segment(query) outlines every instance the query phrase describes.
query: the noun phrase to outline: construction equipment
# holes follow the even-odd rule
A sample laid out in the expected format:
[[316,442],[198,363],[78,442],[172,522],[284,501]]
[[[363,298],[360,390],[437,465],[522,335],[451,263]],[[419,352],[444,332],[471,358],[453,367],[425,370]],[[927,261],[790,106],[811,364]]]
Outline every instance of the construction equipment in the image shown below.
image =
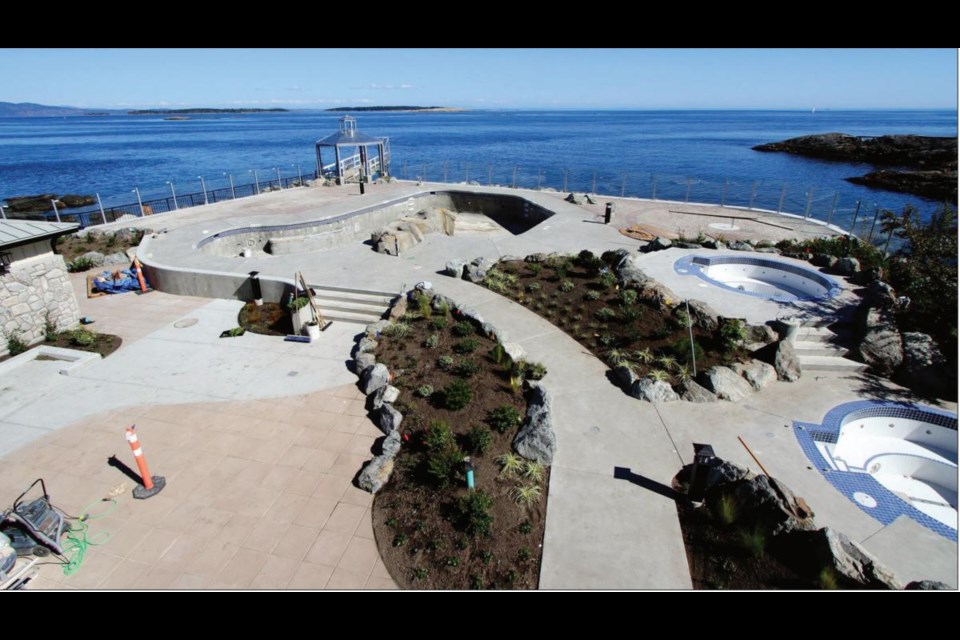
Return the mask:
[[[48,555],[50,551],[63,556],[64,550],[61,543],[61,539],[67,530],[66,514],[52,505],[43,478],[38,478],[14,502],[13,507],[3,514],[2,527],[3,533],[10,539],[10,543],[19,555]],[[23,498],[39,483],[43,492],[43,496],[24,504]]]

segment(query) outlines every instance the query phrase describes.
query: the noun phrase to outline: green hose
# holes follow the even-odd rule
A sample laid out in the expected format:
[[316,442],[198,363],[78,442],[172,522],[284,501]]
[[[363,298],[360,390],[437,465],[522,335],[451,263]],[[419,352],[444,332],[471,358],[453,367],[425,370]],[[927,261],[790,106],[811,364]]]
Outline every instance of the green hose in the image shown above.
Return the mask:
[[[66,541],[63,545],[63,555],[66,561],[63,565],[64,575],[70,575],[76,572],[81,566],[88,547],[102,545],[110,539],[112,534],[106,531],[102,531],[92,537],[88,537],[89,526],[86,521],[102,518],[116,510],[118,504],[116,499],[103,499],[91,503],[82,509],[76,523],[66,533]],[[96,514],[89,513],[88,509],[104,502],[112,503],[107,508]]]

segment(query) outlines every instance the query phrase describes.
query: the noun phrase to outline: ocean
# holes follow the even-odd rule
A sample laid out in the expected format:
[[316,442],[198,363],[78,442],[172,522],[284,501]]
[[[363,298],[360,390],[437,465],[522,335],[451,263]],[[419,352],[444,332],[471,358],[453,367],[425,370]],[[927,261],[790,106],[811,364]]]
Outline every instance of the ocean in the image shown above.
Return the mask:
[[[842,222],[850,218],[858,201],[871,215],[876,207],[898,210],[910,202],[929,212],[937,205],[919,197],[869,189],[846,182],[843,178],[867,173],[869,166],[829,162],[751,150],[751,146],[801,135],[834,131],[860,135],[907,134],[957,136],[957,113],[951,111],[494,111],[443,113],[355,113],[360,132],[390,138],[393,174],[400,177],[463,181],[561,189],[594,190],[601,193],[667,199],[725,203],[789,211]],[[293,112],[272,114],[198,115],[184,121],[165,121],[159,116],[101,116],[54,118],[0,118],[0,197],[44,193],[100,194],[105,206],[135,203],[134,186],[145,199],[168,197],[170,180],[179,194],[201,191],[200,175],[209,189],[226,187],[231,174],[237,184],[253,182],[254,169],[260,181],[297,176],[298,168],[306,176],[315,170],[314,141],[336,131],[341,113]]]

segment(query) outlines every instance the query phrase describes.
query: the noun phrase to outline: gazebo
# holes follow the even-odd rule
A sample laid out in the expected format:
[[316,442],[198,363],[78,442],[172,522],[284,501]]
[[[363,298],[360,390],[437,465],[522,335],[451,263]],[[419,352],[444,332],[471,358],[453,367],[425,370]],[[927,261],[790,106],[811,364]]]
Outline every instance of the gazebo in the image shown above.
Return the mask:
[[[355,117],[347,115],[340,118],[339,131],[316,142],[317,175],[335,177],[338,183],[342,184],[356,176],[359,180],[360,174],[368,178],[389,172],[389,139],[372,137],[357,131]],[[335,155],[335,163],[326,167],[332,170],[325,171],[321,150],[325,147],[333,147]],[[341,148],[358,147],[359,153],[344,157]],[[376,157],[370,158],[369,147],[376,147]]]

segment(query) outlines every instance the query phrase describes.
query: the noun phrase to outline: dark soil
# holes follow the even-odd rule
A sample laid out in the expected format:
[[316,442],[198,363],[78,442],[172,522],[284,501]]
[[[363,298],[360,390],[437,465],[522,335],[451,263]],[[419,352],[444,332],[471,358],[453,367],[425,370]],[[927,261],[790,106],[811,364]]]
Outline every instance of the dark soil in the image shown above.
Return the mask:
[[[44,345],[90,352],[95,352],[100,354],[105,358],[117,350],[122,345],[122,338],[114,335],[96,333],[95,343],[88,345],[80,345],[74,342],[69,331],[58,333],[56,341],[49,341],[38,344],[30,348],[35,348]],[[8,359],[13,356],[7,356],[0,357],[0,362]],[[47,359],[41,356],[37,359]]]
[[[654,356],[672,356],[680,365],[690,361],[689,342],[684,350],[679,343],[688,339],[688,329],[685,321],[661,311],[642,299],[630,304],[623,302],[618,285],[604,287],[598,274],[591,274],[582,268],[573,265],[564,273],[541,263],[539,273],[528,263],[521,261],[500,262],[495,269],[516,278],[516,283],[507,283],[505,292],[491,287],[489,279],[484,282],[489,288],[515,300],[559,327],[611,367],[610,350],[633,352],[646,349]],[[726,365],[734,361],[737,354],[726,354],[720,341],[710,332],[693,326],[694,341],[703,349],[702,357],[698,350],[696,366],[700,372],[714,365]],[[631,360],[634,371],[641,377],[653,370],[668,370],[673,384],[680,383],[677,367],[670,368],[656,361],[647,363]],[[605,308],[615,313],[615,317],[604,319],[596,314]],[[573,284],[573,288],[565,292],[561,287],[565,281]],[[589,299],[590,291],[600,295],[596,300]],[[531,292],[531,285],[539,288]]]
[[[55,251],[63,256],[64,261],[69,263],[87,252],[94,251],[107,255],[114,253],[123,252],[132,247],[138,246],[142,237],[143,233],[135,233],[130,242],[121,242],[114,234],[86,234],[82,236],[75,235],[62,236],[56,240]],[[116,270],[119,266],[98,268],[101,269]]]
[[265,303],[259,307],[253,302],[247,302],[241,310],[238,317],[238,325],[254,333],[272,336],[284,336],[293,334],[293,327],[289,310],[277,303]]
[[[396,406],[405,416],[401,428],[406,441],[398,454],[392,479],[375,497],[373,511],[374,530],[382,558],[394,579],[404,588],[429,589],[489,589],[534,588],[538,587],[549,469],[538,483],[543,491],[538,503],[529,508],[514,503],[511,493],[520,483],[519,479],[502,477],[496,459],[502,454],[511,452],[516,426],[501,434],[484,422],[493,409],[507,404],[525,413],[527,403],[510,389],[508,372],[489,356],[496,342],[481,335],[458,337],[451,331],[458,318],[449,315],[447,327],[433,330],[424,319],[412,320],[410,333],[405,337],[382,337],[375,356],[395,375],[393,384],[402,390]],[[493,497],[491,535],[471,537],[466,532],[456,503],[468,492],[462,475],[448,488],[441,487],[427,471],[426,428],[435,420],[448,422],[461,448],[467,453],[466,433],[477,425],[491,432],[492,442],[484,454],[472,454],[476,486]],[[438,392],[458,377],[438,366],[437,359],[443,355],[452,355],[456,363],[466,357],[479,365],[479,372],[466,379],[473,392],[473,401],[459,412],[443,408],[436,392],[433,398],[422,398],[415,390],[428,383]],[[479,344],[473,353],[461,356],[453,352],[453,345],[471,338]],[[437,348],[423,346],[430,334],[440,336]]]

